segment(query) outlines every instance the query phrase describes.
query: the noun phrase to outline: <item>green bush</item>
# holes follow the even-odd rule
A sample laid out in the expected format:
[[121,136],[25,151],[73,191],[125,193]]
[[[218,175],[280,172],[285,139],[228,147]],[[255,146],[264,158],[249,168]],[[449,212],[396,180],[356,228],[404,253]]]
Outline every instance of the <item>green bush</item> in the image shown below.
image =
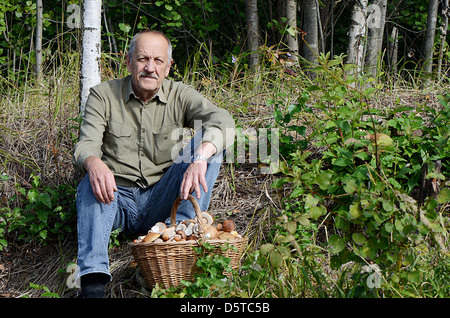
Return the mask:
[[282,216],[280,223],[285,232],[278,235],[275,244],[266,245],[272,266],[279,267],[283,258],[282,246],[295,247],[299,238],[299,231],[321,225],[326,228],[325,234],[316,241],[331,254],[331,266],[336,269],[349,262],[364,264],[376,264],[385,275],[382,283],[395,284],[402,280],[415,282],[418,274],[416,259],[425,246],[432,246],[447,254],[449,217],[446,203],[450,201],[449,178],[449,142],[450,96],[438,96],[440,107],[425,104],[414,107],[398,105],[394,108],[378,108],[368,104],[378,98],[376,85],[370,78],[358,82],[346,72],[351,67],[343,64],[343,56],[330,60],[328,56],[321,56],[319,60],[320,66],[315,69],[317,76],[315,83],[307,88],[297,102],[284,110],[277,108],[274,116],[282,130],[280,153],[286,157],[280,168],[283,176],[274,181],[273,186],[277,188],[289,186],[292,190],[286,201],[288,214]]
[[14,235],[18,240],[35,240],[36,242],[45,244],[52,240],[61,238],[74,230],[73,224],[71,224],[75,219],[75,187],[68,185],[61,185],[54,187],[42,186],[40,176],[32,175],[31,188],[28,190],[22,187],[17,187],[17,194],[13,199],[16,203],[6,206],[1,209],[0,228],[1,239],[0,240],[0,250],[7,245],[8,239]]

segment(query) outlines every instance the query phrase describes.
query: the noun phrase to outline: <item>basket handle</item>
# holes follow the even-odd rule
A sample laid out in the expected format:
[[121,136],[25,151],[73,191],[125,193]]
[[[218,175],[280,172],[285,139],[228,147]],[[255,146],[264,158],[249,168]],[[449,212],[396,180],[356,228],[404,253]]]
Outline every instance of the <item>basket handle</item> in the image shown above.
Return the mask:
[[[188,199],[192,204],[197,217],[199,221],[201,232],[202,230],[203,233],[205,224],[203,223],[203,219],[201,213],[202,212],[200,207],[197,201],[194,196],[190,195],[188,195]],[[181,202],[181,199],[179,195],[172,206],[171,215],[171,225],[176,225],[176,216],[178,207]]]

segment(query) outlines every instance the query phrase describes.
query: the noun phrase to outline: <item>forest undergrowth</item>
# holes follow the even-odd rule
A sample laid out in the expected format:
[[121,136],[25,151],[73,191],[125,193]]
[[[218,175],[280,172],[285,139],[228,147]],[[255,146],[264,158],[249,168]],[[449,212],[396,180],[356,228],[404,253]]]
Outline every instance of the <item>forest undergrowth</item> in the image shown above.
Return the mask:
[[[438,83],[428,80],[403,81],[397,76],[372,77],[367,74],[352,75],[352,66],[344,64],[342,56],[321,55],[317,66],[306,73],[300,68],[281,63],[279,56],[267,54],[258,73],[247,71],[244,58],[237,57],[233,64],[213,65],[210,60],[198,55],[182,74],[176,68],[171,76],[193,85],[220,107],[227,108],[236,120],[239,138],[246,143],[246,162],[224,163],[214,190],[210,210],[218,221],[230,217],[249,238],[239,273],[228,279],[219,274],[228,266],[227,260],[201,255],[204,272],[193,282],[176,289],[145,288],[127,244],[133,239],[115,232],[110,240],[112,281],[108,287],[108,297],[248,297],[253,298],[310,297],[314,298],[405,297],[445,298],[450,296],[447,278],[450,273],[449,248],[449,135],[450,97],[442,80]],[[78,55],[55,56],[61,66],[52,60],[41,83],[25,78],[13,83],[2,78],[0,130],[0,297],[77,297],[78,289],[68,287],[66,267],[76,261],[76,219],[74,202],[76,185],[81,176],[72,168],[71,157],[80,122],[78,115]],[[259,155],[257,162],[251,160],[251,140],[264,131],[269,144],[277,149],[277,157]],[[108,67],[110,61],[105,56],[103,70],[104,80],[123,75]]]

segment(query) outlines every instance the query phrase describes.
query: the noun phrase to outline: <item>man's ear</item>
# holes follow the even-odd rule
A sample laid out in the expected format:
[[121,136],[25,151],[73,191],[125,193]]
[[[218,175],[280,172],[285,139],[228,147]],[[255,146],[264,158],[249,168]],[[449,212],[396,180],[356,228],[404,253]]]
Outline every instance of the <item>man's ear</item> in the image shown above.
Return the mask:
[[131,72],[131,67],[130,63],[131,63],[127,54],[126,59],[126,64],[128,72],[132,73]]
[[167,67],[167,68],[165,76],[166,77],[169,75],[171,68],[174,63],[174,62],[173,58],[169,63]]

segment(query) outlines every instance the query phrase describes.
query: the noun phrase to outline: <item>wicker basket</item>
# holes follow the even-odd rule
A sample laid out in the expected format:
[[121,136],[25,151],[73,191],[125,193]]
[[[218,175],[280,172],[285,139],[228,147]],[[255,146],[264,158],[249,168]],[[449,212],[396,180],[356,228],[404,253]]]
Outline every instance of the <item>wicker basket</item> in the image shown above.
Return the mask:
[[[181,280],[192,281],[195,273],[199,273],[201,269],[197,268],[195,264],[197,260],[197,254],[193,248],[202,245],[201,241],[188,240],[190,241],[168,242],[146,242],[130,243],[132,253],[144,278],[149,286],[153,286],[157,283],[163,288],[176,287],[181,284]],[[212,239],[207,240],[208,243],[216,247],[212,252],[230,258],[231,262],[231,267],[235,270],[239,268],[241,256],[247,242],[247,237],[232,240]],[[189,200],[193,206],[200,224],[201,228],[203,227],[200,208],[196,200],[193,196],[189,196]],[[171,213],[171,223],[176,224],[176,215],[177,209],[180,203],[180,198],[177,198],[173,205]],[[234,246],[236,250],[229,248],[224,251],[220,246],[228,244]]]

